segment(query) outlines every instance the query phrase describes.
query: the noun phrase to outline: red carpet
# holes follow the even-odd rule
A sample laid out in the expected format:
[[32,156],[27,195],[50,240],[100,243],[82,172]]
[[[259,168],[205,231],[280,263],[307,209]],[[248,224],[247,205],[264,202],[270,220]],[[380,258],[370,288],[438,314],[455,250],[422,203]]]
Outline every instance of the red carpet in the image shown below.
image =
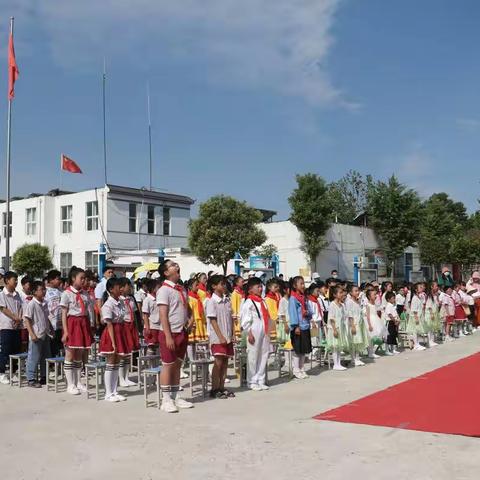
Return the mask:
[[345,405],[320,414],[314,419],[390,427],[430,432],[480,437],[480,411],[476,407],[480,398],[480,353],[471,356],[420,376],[393,386]]

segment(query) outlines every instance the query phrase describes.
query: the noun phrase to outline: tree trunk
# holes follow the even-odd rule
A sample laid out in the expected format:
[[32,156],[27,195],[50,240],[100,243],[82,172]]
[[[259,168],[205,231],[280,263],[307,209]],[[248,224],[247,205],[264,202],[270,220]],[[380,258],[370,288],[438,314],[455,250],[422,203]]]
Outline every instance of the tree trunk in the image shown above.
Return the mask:
[[228,262],[222,264],[223,272],[224,276],[226,276],[227,270]]
[[394,282],[395,266],[395,260],[392,260],[391,269],[391,281],[393,285]]

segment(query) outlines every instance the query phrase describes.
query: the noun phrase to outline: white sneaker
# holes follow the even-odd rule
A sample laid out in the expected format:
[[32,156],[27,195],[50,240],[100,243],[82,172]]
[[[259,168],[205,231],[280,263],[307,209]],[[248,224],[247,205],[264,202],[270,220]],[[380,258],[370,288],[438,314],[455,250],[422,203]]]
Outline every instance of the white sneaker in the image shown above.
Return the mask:
[[85,393],[87,392],[87,388],[86,387],[83,383],[79,382],[76,386],[77,390],[81,393]]
[[115,392],[115,393],[112,394],[113,397],[117,399],[117,401],[126,401],[127,399],[126,397],[119,394]]
[[127,378],[128,379],[124,379],[120,380],[119,378],[119,385],[122,387],[129,387],[136,386],[137,384],[129,379]]
[[186,372],[182,370],[180,372],[180,378],[183,379],[189,378],[189,373]]
[[259,384],[258,386],[260,390],[264,391],[269,390],[270,387],[265,384]]
[[298,371],[297,372],[293,372],[294,377],[298,379],[302,379],[304,378],[302,374],[302,372]]
[[438,346],[438,343],[437,343],[433,341],[431,341],[430,343],[429,341],[429,346],[431,347]]
[[0,374],[0,384],[2,384],[6,385],[10,383],[10,381],[7,375],[5,374]]
[[255,384],[251,384],[249,388],[253,391],[261,391],[262,389],[259,385]]
[[114,403],[121,401],[113,394],[110,395],[105,397],[104,401]]
[[224,383],[230,383],[231,381],[227,376],[224,381]]
[[401,352],[395,349],[393,351],[394,356],[395,355],[397,355],[401,353]]
[[174,401],[175,404],[178,409],[187,409],[195,407],[193,406],[195,405],[191,402],[189,402],[180,397],[181,398],[177,397]]
[[347,368],[340,365],[341,366],[335,366],[334,365],[333,370],[339,371],[343,371],[347,370]]
[[161,406],[161,410],[167,413],[174,413],[178,412],[178,409],[174,402],[171,400],[163,400]]
[[418,345],[414,347],[414,350],[419,351],[427,350],[426,349],[426,348],[420,345]]
[[389,351],[388,349],[385,353],[386,356],[392,356],[394,355],[393,352]]
[[80,392],[76,386],[72,385],[67,388],[67,393],[73,395],[80,395],[81,392]]
[[354,366],[356,367],[365,366],[365,363],[358,359],[357,358],[354,362]]
[[305,371],[301,371],[302,378],[304,379],[308,379],[309,377],[309,376]]
[[371,355],[370,354],[368,358],[372,359],[376,359],[380,358],[380,356],[374,353]]

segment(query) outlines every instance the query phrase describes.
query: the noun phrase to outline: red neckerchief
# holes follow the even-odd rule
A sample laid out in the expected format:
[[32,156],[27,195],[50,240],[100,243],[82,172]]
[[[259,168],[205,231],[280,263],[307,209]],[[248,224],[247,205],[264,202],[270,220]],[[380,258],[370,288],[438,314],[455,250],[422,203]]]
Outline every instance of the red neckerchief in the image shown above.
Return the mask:
[[32,300],[33,296],[31,295],[26,295],[25,298],[25,300],[30,301]]
[[269,315],[268,310],[262,298],[258,296],[249,294],[248,298],[251,300],[260,303],[261,307],[261,311],[263,319],[265,333],[269,333],[269,323],[270,319]]
[[130,322],[133,321],[134,321],[134,313],[133,308],[131,304],[131,298],[126,297],[125,300],[125,304],[127,305],[130,315]]
[[185,297],[184,296],[184,291],[183,287],[177,284],[176,284],[173,286],[169,285],[169,284],[165,282],[161,285],[175,290],[179,292],[182,302],[185,308],[187,308],[187,301]]
[[305,299],[305,295],[303,295],[297,292],[292,289],[291,294],[301,305],[302,315],[303,318],[305,318],[307,314],[307,311]]
[[85,316],[86,314],[86,307],[82,297],[80,291],[74,292],[73,291],[71,287],[70,286],[66,288],[69,291],[75,295],[76,295],[76,300],[79,305],[80,305],[81,311],[81,316]]
[[277,308],[278,309],[279,307],[280,299],[278,295],[272,292],[268,292],[266,295],[266,298],[269,298],[275,300]]
[[316,298],[314,295],[310,295],[309,294],[308,299],[314,303],[316,303],[318,307],[320,314],[322,311],[322,307],[321,309],[320,303],[317,296]]
[[207,291],[206,286],[202,283],[199,282],[198,289],[203,291],[203,292],[207,293]]
[[199,314],[201,318],[202,317],[204,316],[204,311],[203,304],[198,293],[191,291],[188,292],[189,297],[194,298],[196,301],[197,299],[198,311]]
[[245,298],[245,293],[242,288],[241,288],[237,286],[234,289],[234,291],[238,293],[241,297],[241,298]]

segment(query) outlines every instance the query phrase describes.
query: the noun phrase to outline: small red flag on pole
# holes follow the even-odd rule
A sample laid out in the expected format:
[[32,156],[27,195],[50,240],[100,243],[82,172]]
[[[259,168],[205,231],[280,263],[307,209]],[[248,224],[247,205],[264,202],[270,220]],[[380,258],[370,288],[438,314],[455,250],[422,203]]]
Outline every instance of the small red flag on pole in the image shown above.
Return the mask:
[[76,162],[65,155],[63,153],[61,156],[61,169],[67,171],[71,173],[83,173],[82,171]]
[[10,33],[9,39],[8,56],[8,97],[11,101],[14,97],[14,85],[19,75],[18,67],[16,61],[14,48],[13,37],[13,33]]

